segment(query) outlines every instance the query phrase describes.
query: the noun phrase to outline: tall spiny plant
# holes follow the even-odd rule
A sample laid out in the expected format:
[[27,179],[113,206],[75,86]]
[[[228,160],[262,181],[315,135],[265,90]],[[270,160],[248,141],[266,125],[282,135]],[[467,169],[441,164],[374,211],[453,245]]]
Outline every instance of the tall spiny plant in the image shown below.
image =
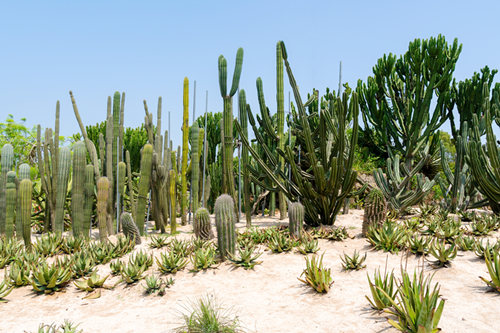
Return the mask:
[[[250,194],[250,180],[249,159],[248,148],[243,144],[241,152],[242,173],[243,179],[243,195],[244,209],[246,220],[246,226],[247,228],[251,227],[251,217]],[[242,136],[248,137],[247,120],[247,111],[246,94],[244,90],[242,89],[239,94],[239,119],[242,131]]]
[[[71,193],[72,195],[71,201],[72,217],[72,223],[73,235],[76,237],[83,235],[84,226],[84,206],[85,198],[84,189],[86,177],[86,151],[85,144],[81,141],[73,145],[73,162],[72,185]],[[92,200],[92,198],[88,198],[87,200]]]
[[189,80],[185,76],[183,86],[183,118],[182,129],[183,135],[182,154],[181,177],[181,198],[180,202],[181,206],[181,224],[184,225],[187,223],[187,180],[186,176],[187,170],[188,147],[189,127]]
[[14,155],[13,146],[10,144],[5,144],[1,150],[1,158],[0,165],[1,163],[0,186],[0,235],[4,234],[6,230],[6,193],[7,177],[7,173],[12,170]]

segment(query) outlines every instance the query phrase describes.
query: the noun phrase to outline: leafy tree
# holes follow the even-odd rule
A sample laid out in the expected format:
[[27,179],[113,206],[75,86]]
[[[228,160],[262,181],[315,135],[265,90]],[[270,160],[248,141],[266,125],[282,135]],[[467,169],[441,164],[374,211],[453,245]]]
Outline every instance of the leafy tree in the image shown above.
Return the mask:
[[21,118],[19,122],[15,122],[13,114],[9,114],[5,122],[0,122],[0,147],[9,142],[14,148],[14,160],[15,164],[19,164],[29,162],[34,156],[34,146],[36,143],[36,130],[34,126],[31,130],[25,126],[26,118]]

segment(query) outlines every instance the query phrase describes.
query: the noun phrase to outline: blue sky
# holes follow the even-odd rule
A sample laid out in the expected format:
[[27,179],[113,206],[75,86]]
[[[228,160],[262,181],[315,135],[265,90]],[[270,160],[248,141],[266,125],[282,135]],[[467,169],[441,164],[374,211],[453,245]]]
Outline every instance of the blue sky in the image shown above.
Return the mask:
[[[315,88],[337,87],[339,61],[343,62],[343,79],[354,87],[358,79],[366,79],[377,59],[385,53],[403,54],[411,40],[444,34],[450,43],[456,37],[464,46],[454,74],[457,79],[467,78],[484,66],[500,69],[500,27],[498,21],[500,1],[381,1],[232,1],[4,1],[0,3],[0,117],[3,121],[10,112],[18,119],[26,116],[29,127],[39,123],[44,127],[53,126],[56,100],[61,100],[61,135],[70,135],[79,131],[72,109],[68,91],[73,90],[85,125],[105,120],[107,96],[117,90],[126,92],[125,126],[138,126],[143,120],[144,114],[142,100],[147,99],[151,111],[155,109],[158,96],[163,96],[163,112],[171,111],[173,145],[180,143],[182,108],[182,83],[185,76],[190,79],[192,104],[192,81],[197,80],[197,115],[205,110],[205,90],[209,91],[208,111],[221,111],[222,103],[218,86],[217,60],[220,53],[227,57],[232,76],[236,49],[243,46],[245,52],[240,87],[246,89],[248,101],[257,112],[255,81],[259,75],[263,79],[267,102],[271,110],[275,110],[275,45],[278,40],[285,41],[293,70],[303,95]],[[287,92],[289,81],[285,78]]]

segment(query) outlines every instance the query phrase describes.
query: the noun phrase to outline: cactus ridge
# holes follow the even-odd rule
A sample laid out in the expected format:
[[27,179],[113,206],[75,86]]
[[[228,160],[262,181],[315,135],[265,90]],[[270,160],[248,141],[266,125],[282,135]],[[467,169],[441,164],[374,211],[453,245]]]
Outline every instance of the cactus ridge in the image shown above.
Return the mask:
[[289,217],[289,231],[292,236],[299,238],[301,237],[301,231],[302,231],[305,214],[304,207],[300,202],[294,202],[290,204],[288,213]]
[[73,164],[72,187],[71,193],[72,195],[71,205],[72,213],[72,223],[73,235],[76,237],[83,235],[84,213],[85,197],[84,190],[86,178],[86,159],[87,151],[84,142],[80,141],[73,146]]
[[[14,233],[15,215],[17,195],[16,180],[16,175],[14,171],[10,171],[7,173],[6,186],[6,217],[5,228],[4,232],[7,239],[13,237]],[[22,228],[17,229],[21,230]]]
[[25,179],[20,182],[18,194],[18,199],[20,203],[20,219],[22,226],[22,234],[24,242],[26,248],[31,248],[31,220],[32,198],[32,183],[30,179]]
[[13,146],[10,144],[5,144],[1,150],[1,156],[0,163],[1,167],[0,180],[0,235],[5,233],[6,221],[6,191],[7,173],[12,169],[14,157]]
[[206,208],[202,207],[198,208],[195,214],[193,226],[194,232],[197,238],[202,239],[208,240],[214,237],[211,226],[210,220],[210,216],[209,212]]
[[58,233],[64,233],[64,208],[66,200],[67,191],[69,176],[70,167],[71,161],[71,155],[70,151],[68,147],[61,147],[59,151],[58,160],[57,188],[56,198],[55,225],[54,230]]
[[132,215],[131,214],[127,212],[123,212],[120,216],[120,221],[124,235],[135,242],[136,245],[141,244],[141,239],[138,227],[137,226],[133,219]]
[[382,224],[386,217],[387,207],[386,201],[384,196],[381,190],[377,189],[372,189],[367,196],[365,201],[364,210],[363,222],[362,227],[362,235],[366,236],[368,230],[371,225],[376,224]]
[[236,235],[235,228],[236,216],[234,210],[234,202],[231,196],[227,194],[223,194],[218,197],[215,203],[215,215],[218,243],[218,247],[221,257],[223,260],[230,254],[235,254],[235,245]]

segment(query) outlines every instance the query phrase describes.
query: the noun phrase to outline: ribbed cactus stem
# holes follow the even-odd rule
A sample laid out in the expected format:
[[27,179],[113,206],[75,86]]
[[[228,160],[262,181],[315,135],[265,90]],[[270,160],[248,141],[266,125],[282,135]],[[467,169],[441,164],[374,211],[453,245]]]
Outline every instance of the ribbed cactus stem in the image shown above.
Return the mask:
[[[170,206],[169,210],[170,214],[170,226],[171,234],[175,234],[177,225],[176,218],[177,211],[176,210],[176,183],[177,173],[173,170],[169,170],[168,182],[169,186],[169,200]],[[174,152],[172,152],[172,156],[176,156]]]
[[2,148],[1,153],[1,157],[0,162],[1,166],[0,181],[0,235],[5,233],[6,220],[6,190],[7,174],[12,168],[14,157],[13,146],[10,144],[5,144]]
[[113,222],[114,218],[114,197],[115,177],[116,167],[113,162],[116,157],[116,153],[113,148],[114,146],[114,133],[115,131],[114,126],[113,115],[111,111],[111,97],[108,97],[108,105],[106,127],[106,175],[110,183],[109,190],[108,200],[108,204],[107,208],[108,212],[106,223],[108,235],[114,234]]
[[82,225],[83,230],[82,232],[85,238],[90,236],[91,221],[93,210],[94,201],[95,193],[94,188],[95,184],[94,177],[94,168],[92,164],[88,164],[85,169],[85,183],[84,190],[85,198],[84,205],[83,210],[84,208],[83,227]]
[[228,254],[235,254],[235,245],[236,235],[235,228],[236,216],[234,210],[234,202],[231,196],[224,194],[217,198],[215,205],[215,215],[218,243],[218,247],[222,260],[226,258]]
[[195,216],[193,226],[193,230],[197,238],[207,240],[213,238],[213,234],[211,226],[210,218],[210,214],[206,208],[201,207],[195,212]]
[[99,237],[101,241],[107,241],[107,229],[106,225],[107,215],[107,204],[109,193],[109,189],[110,183],[107,177],[100,177],[97,183],[97,209],[99,232]]
[[85,198],[84,189],[86,177],[86,163],[87,151],[83,141],[78,141],[73,147],[73,163],[72,186],[71,194],[72,194],[71,202],[72,216],[72,226],[73,234],[76,238],[83,234],[84,214],[84,206]]
[[32,183],[30,179],[25,179],[20,182],[19,189],[19,195],[18,199],[20,202],[20,213],[22,228],[22,232],[24,243],[26,248],[31,248],[31,220],[32,198]]
[[121,161],[118,164],[118,191],[120,198],[120,202],[116,204],[119,205],[119,209],[122,210],[123,208],[123,204],[125,191],[126,171],[126,166],[125,162]]
[[[6,188],[6,212],[5,235],[8,240],[9,239],[14,236],[15,213],[16,207],[17,194],[16,181],[16,175],[14,171],[10,171],[7,173]],[[23,228],[19,228],[19,234],[21,234],[20,230]]]
[[138,227],[137,226],[133,219],[132,215],[131,214],[127,212],[123,212],[120,216],[120,224],[121,224],[124,235],[135,242],[136,245],[141,244],[141,238]]
[[131,167],[130,154],[128,150],[127,150],[125,154],[126,163],[127,169],[127,183],[129,199],[130,209],[133,217],[136,216],[135,212],[136,206],[132,180],[133,178]]
[[196,122],[191,126],[191,180],[192,208],[195,213],[199,206],[199,163],[200,159],[199,148],[199,128]]
[[30,176],[31,168],[28,164],[24,163],[19,166],[19,180],[28,179],[32,180],[31,179],[31,174]]
[[56,200],[55,223],[55,232],[63,234],[64,230],[64,210],[66,199],[68,183],[71,160],[71,155],[70,151],[68,147],[61,147],[59,151],[58,162],[57,187]]
[[136,210],[136,215],[135,220],[139,229],[141,235],[144,235],[144,224],[146,212],[147,197],[150,187],[150,183],[152,168],[152,164],[153,146],[150,144],[146,144],[143,148],[141,159],[140,168],[140,177],[138,189],[138,194]]
[[[204,128],[199,128],[199,140],[198,147],[199,155],[198,153],[199,158],[198,159],[199,161],[203,161],[202,158],[205,151],[204,146]],[[204,207],[203,203],[201,202],[202,196],[202,192],[204,187],[203,185],[204,179],[203,171],[204,172],[203,166],[200,170],[199,175],[199,192],[198,201],[200,206]],[[195,212],[197,211],[193,209],[194,213]],[[200,163],[197,164],[200,165]]]
[[[276,83],[277,91],[276,95],[277,103],[277,124],[278,146],[280,150],[284,151],[285,143],[286,139],[284,133],[284,121],[285,117],[284,104],[284,94],[283,71],[283,59],[281,47],[281,43],[277,41],[276,48]],[[278,193],[278,198],[280,214],[280,221],[286,217],[286,201],[284,193],[280,190]],[[285,165],[284,157],[280,155],[278,157],[282,172],[284,173]],[[284,181],[281,178],[280,176],[280,181]]]
[[187,180],[186,176],[188,164],[187,162],[188,156],[188,148],[189,126],[189,81],[187,77],[185,77],[183,87],[183,117],[182,130],[183,134],[182,151],[181,181],[181,224],[184,225],[187,223]]
[[387,206],[385,198],[382,192],[378,189],[372,189],[367,196],[365,200],[363,221],[362,228],[362,235],[366,236],[368,230],[371,225],[376,224],[382,224],[386,218],[386,214]]
[[[248,167],[249,161],[249,156],[248,149],[244,144],[241,151],[241,155],[243,183],[243,195],[244,209],[246,220],[246,224],[247,228],[251,226],[251,216],[250,193],[250,187],[251,183],[250,178],[250,171]],[[248,137],[248,129],[246,95],[245,91],[241,88],[239,95],[239,119],[242,131],[242,134],[246,137]]]
[[291,235],[297,238],[301,238],[301,234],[302,232],[305,214],[304,206],[299,202],[295,202],[290,204],[288,212],[289,220],[289,231]]

